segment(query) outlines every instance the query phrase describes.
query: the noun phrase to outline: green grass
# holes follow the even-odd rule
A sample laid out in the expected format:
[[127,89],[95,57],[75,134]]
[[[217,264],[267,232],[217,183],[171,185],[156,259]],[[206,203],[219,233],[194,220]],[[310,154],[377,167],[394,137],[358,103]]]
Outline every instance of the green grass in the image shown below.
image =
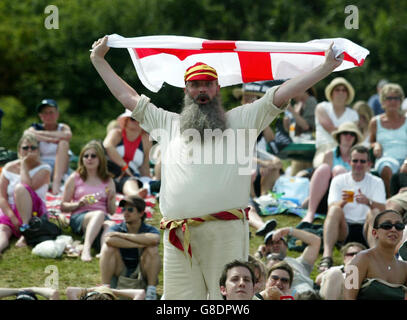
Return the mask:
[[[49,281],[56,278],[58,282],[58,287],[60,291],[61,299],[66,299],[65,290],[68,286],[90,287],[101,283],[99,269],[99,260],[95,258],[89,263],[82,262],[79,258],[69,258],[65,254],[59,259],[47,259],[32,255],[30,248],[15,248],[16,239],[13,238],[8,249],[5,250],[0,260],[0,268],[1,272],[0,283],[0,287],[11,287],[13,288],[35,286],[47,286],[47,284],[57,284]],[[270,216],[262,217],[264,221],[274,218],[278,223],[277,228],[289,226],[295,226],[300,222],[300,218],[296,216],[284,215],[276,215]],[[250,254],[254,254],[259,246],[263,241],[262,237],[255,236],[255,230],[250,228],[251,233],[250,244]],[[158,228],[161,216],[157,211],[148,223]],[[162,271],[159,276],[159,284],[157,288],[158,295],[162,295],[163,285]],[[334,260],[335,264],[341,264],[341,259],[338,249],[334,250]],[[298,257],[301,253],[289,251],[288,256]],[[310,277],[315,279],[317,272],[315,267]],[[64,234],[73,235],[68,228],[64,230]],[[163,257],[162,244],[161,242],[159,251],[162,258]],[[77,236],[73,236],[74,240],[79,239]],[[54,276],[57,270],[59,276]]]

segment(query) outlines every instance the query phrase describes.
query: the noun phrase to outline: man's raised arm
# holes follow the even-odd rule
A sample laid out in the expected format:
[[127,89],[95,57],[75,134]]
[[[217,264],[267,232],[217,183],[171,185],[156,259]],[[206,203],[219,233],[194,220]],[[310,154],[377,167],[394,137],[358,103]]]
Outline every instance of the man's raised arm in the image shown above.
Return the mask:
[[278,89],[275,93],[273,103],[275,106],[280,107],[284,105],[290,99],[300,94],[301,94],[321,80],[328,76],[329,74],[341,64],[343,60],[343,53],[336,59],[332,50],[333,42],[330,46],[325,53],[325,62],[319,66],[312,70],[297,77],[291,79],[283,83]]
[[109,49],[107,45],[108,36],[103,37],[94,42],[92,46],[92,51],[90,57],[92,63],[99,74],[108,87],[111,92],[116,98],[123,106],[131,111],[134,109],[137,104],[140,97],[136,91],[130,86],[121,78],[119,77],[104,58]]

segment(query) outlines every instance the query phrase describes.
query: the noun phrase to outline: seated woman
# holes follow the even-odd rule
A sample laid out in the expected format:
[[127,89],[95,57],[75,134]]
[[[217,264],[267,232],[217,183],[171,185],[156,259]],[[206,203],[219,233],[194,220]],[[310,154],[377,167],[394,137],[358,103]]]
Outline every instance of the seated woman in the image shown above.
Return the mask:
[[[404,300],[406,295],[407,273],[407,262],[396,259],[395,254],[395,249],[401,239],[403,231],[405,227],[402,221],[402,218],[398,212],[393,210],[384,210],[375,217],[373,225],[372,234],[376,241],[376,246],[370,249],[361,252],[355,256],[346,268],[346,275],[344,293],[345,300],[364,299],[393,300],[397,299]],[[346,283],[352,283],[353,285],[347,287]]]
[[390,182],[392,175],[398,172],[400,167],[407,155],[407,124],[406,117],[401,111],[401,102],[404,98],[404,91],[398,84],[388,83],[382,89],[380,95],[380,100],[385,113],[377,116],[372,119],[369,124],[370,138],[370,142],[373,149],[373,153],[376,159],[374,168],[383,180],[385,184],[387,197],[390,197]]
[[362,136],[357,127],[353,122],[346,122],[348,123],[341,124],[338,129],[331,134],[334,140],[338,142],[338,146],[329,151],[325,152],[323,162],[314,172],[312,175],[310,183],[310,191],[308,199],[304,200],[308,202],[308,210],[302,221],[306,221],[312,223],[316,212],[320,203],[324,196],[328,191],[331,179],[336,175],[350,171],[350,151],[352,147],[362,141]]
[[345,79],[341,77],[337,77],[331,81],[325,89],[325,95],[328,101],[323,101],[316,106],[315,113],[316,143],[316,152],[313,161],[313,167],[316,168],[322,163],[324,153],[337,145],[333,139],[331,133],[336,130],[342,123],[351,122],[357,123],[359,120],[357,112],[348,107],[353,100],[355,93],[353,86]]
[[131,112],[128,110],[120,115],[117,120],[118,128],[113,127],[107,134],[103,142],[103,145],[110,160],[114,168],[108,169],[115,174],[115,179],[116,191],[125,195],[137,195],[143,198],[147,196],[148,190],[143,188],[143,184],[151,181],[149,155],[152,144],[147,133],[143,131],[138,122],[131,118]]
[[19,239],[16,244],[17,247],[25,246],[25,241],[19,229],[22,224],[28,224],[34,211],[39,217],[46,213],[45,199],[51,173],[51,167],[47,164],[41,162],[37,138],[31,133],[25,133],[19,141],[17,147],[18,159],[7,163],[3,169],[0,176],[0,257],[2,251],[8,246],[10,237],[13,235]]
[[92,243],[99,251],[103,243],[103,235],[115,223],[109,220],[108,214],[114,214],[116,210],[115,197],[116,194],[114,182],[107,170],[107,163],[102,146],[99,142],[93,140],[86,144],[81,151],[79,157],[77,170],[71,174],[66,183],[61,206],[61,211],[66,212],[72,212],[70,220],[70,225],[74,233],[79,234],[85,234],[85,239],[81,259],[84,261],[92,261],[91,250]]

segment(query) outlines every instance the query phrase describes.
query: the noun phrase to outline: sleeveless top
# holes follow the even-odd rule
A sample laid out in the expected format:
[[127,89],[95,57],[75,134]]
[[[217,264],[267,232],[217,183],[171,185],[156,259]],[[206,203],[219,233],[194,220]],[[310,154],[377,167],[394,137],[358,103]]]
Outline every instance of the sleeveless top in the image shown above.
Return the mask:
[[405,300],[405,293],[407,289],[404,285],[400,284],[392,284],[385,281],[381,279],[375,278],[368,278],[363,280],[362,284],[357,297],[357,300]]
[[80,208],[72,212],[72,214],[76,214],[87,211],[92,211],[99,210],[107,212],[107,190],[109,181],[98,184],[100,185],[92,186],[83,181],[79,174],[75,171],[75,188],[74,195],[72,201],[79,201],[80,198],[85,195],[93,195],[96,202],[91,204],[87,204]]
[[[357,122],[359,119],[358,113],[354,110],[346,106],[344,113],[338,118],[334,112],[334,108],[331,102],[324,101],[324,102],[319,103],[319,106],[325,111],[335,127],[339,127],[342,123],[351,122]],[[319,122],[318,118],[315,116],[316,140],[316,149],[323,145],[328,144],[336,143],[331,134],[325,130]]]
[[[3,170],[2,172],[4,176],[9,182],[7,189],[8,201],[10,205],[14,204],[14,190],[17,184],[21,182],[21,178],[20,174],[17,174],[7,170]],[[47,164],[43,163],[29,171],[29,175],[31,178],[38,172],[43,169],[47,170],[51,173],[51,167]],[[46,198],[46,193],[48,189],[48,184],[44,184],[37,189],[35,191],[40,198],[45,202]]]
[[337,152],[340,146],[336,147],[331,150],[333,155],[332,169],[333,168],[336,166],[339,165],[344,166],[347,171],[351,171],[351,167],[349,163],[345,162],[340,155],[338,157]]
[[[55,143],[40,141],[39,144],[40,155],[42,160],[46,159],[47,160],[54,160],[56,156],[57,150],[57,146],[59,146]],[[42,124],[41,124],[36,123],[32,125],[33,128],[37,130],[44,130],[44,128]],[[62,124],[58,122],[58,126],[56,131],[61,131],[62,129]]]
[[[133,172],[135,174],[140,174],[139,169],[139,167],[143,164],[144,160],[143,142],[141,141],[133,156],[132,160],[128,163],[130,168]],[[125,152],[125,146],[122,138],[119,143],[116,147],[116,149],[119,154],[122,158],[124,158]],[[137,140],[135,138],[134,142]]]
[[376,116],[377,130],[376,137],[376,141],[380,143],[383,149],[383,153],[382,157],[389,157],[397,160],[402,162],[407,156],[407,118],[401,127],[397,129],[387,129],[382,127],[381,123],[380,116]]

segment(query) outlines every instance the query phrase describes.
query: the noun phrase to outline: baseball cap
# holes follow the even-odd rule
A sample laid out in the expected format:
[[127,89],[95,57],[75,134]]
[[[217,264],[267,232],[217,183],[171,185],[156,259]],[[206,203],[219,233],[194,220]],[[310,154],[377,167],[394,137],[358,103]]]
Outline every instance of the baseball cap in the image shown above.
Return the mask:
[[55,107],[58,111],[58,106],[56,101],[53,99],[43,99],[39,105],[36,108],[37,113],[41,112],[44,107],[46,106],[50,106]]
[[[275,233],[275,231],[270,231],[269,234],[268,232],[264,238],[264,243],[266,244],[270,241],[272,240],[273,236]],[[285,244],[286,246],[287,244],[287,242],[285,238],[283,236],[281,239]]]
[[126,203],[133,207],[136,207],[139,212],[143,212],[145,209],[146,205],[144,200],[138,196],[132,195],[134,196],[127,196],[122,199],[119,203],[119,207],[124,207]]

